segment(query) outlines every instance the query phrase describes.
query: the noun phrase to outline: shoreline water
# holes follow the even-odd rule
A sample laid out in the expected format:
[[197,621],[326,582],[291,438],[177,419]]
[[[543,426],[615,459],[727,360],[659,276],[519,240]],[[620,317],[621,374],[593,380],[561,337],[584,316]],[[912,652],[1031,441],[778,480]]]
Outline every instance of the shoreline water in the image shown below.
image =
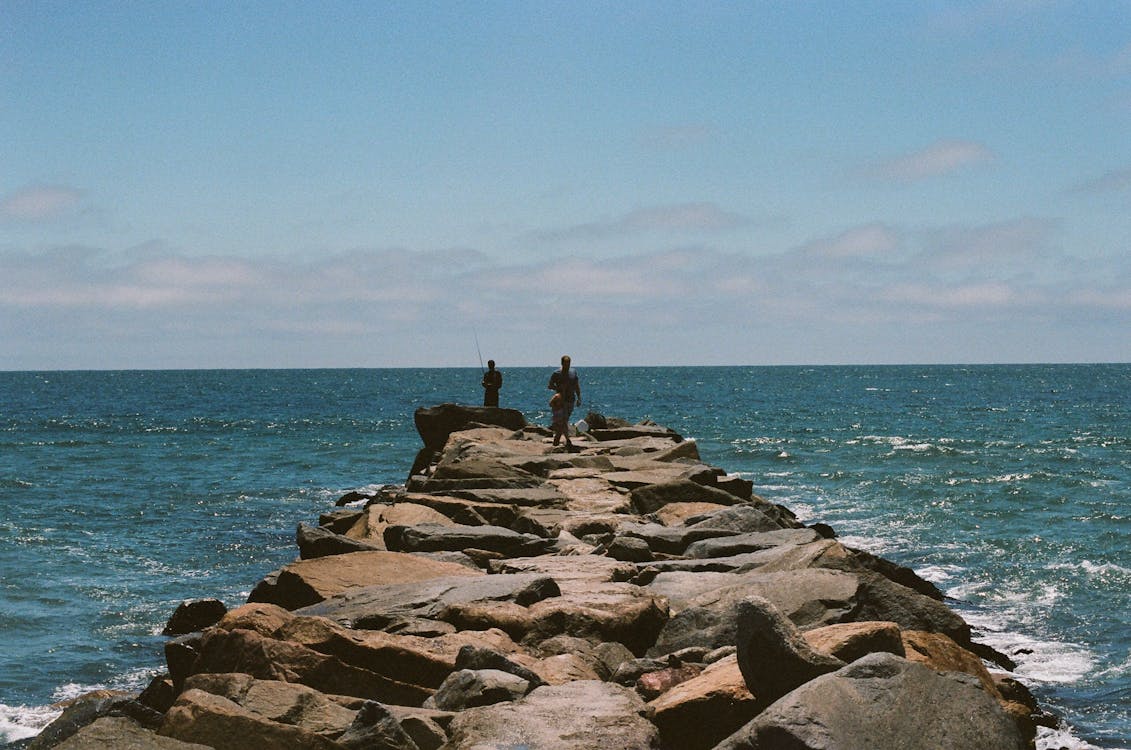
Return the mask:
[[[859,474],[856,470],[843,468],[852,464],[861,445],[871,448],[881,463],[895,461],[909,455],[916,455],[927,462],[938,460],[961,460],[961,451],[971,450],[961,443],[937,441],[925,448],[926,440],[909,439],[902,442],[891,440],[885,447],[880,439],[870,439],[869,435],[883,436],[884,430],[866,430],[862,424],[857,442],[832,440],[829,445],[800,443],[794,436],[770,429],[755,430],[755,435],[762,435],[761,444],[746,444],[735,438],[729,439],[717,437],[724,429],[707,423],[707,428],[713,428],[716,434],[700,444],[715,446],[722,458],[713,458],[713,462],[730,467],[736,463],[728,459],[738,456],[743,464],[755,463],[757,467],[750,475],[764,476],[766,467],[780,470],[791,475],[781,478],[781,490],[771,490],[767,494],[775,495],[790,504],[793,498],[787,496],[811,492],[817,497],[801,497],[802,505],[813,505],[822,517],[835,517],[839,512],[843,514],[844,522],[837,524],[839,530],[847,527],[847,534],[867,538],[867,534],[856,534],[864,524],[858,517],[862,513],[848,506],[857,501],[851,492],[839,494],[847,484],[845,479],[836,477],[838,472],[848,475]],[[1100,592],[1125,580],[1122,566],[1115,562],[1106,562],[1101,556],[1087,555],[1080,561],[1052,559],[1048,572],[1056,577],[1057,591],[1045,592],[1035,591],[1019,577],[1015,591],[995,592],[987,588],[985,576],[973,582],[974,588],[969,591],[957,591],[965,598],[968,593],[975,608],[990,606],[993,612],[1000,612],[1002,602],[1008,602],[1010,596],[1017,596],[1016,606],[1032,610],[1006,625],[1012,627],[1024,626],[1044,613],[1057,609],[1058,604],[1073,594],[1071,587],[1088,589],[1090,580],[1092,586],[1100,586]],[[812,461],[819,453],[836,449],[847,451],[848,455],[840,461],[833,462],[825,471],[827,483],[822,488],[810,483],[799,469],[798,464]],[[1038,471],[1036,478],[1025,478],[1025,472],[1001,472],[995,486],[1007,492],[1020,493],[1031,501],[1031,487],[1045,480]],[[915,568],[930,567],[918,563],[929,562],[921,552],[902,545],[897,535],[882,534],[876,537],[880,545],[889,549],[905,563]],[[315,508],[319,501],[315,498],[308,496],[299,504],[290,507],[298,513],[291,513],[283,528],[294,522],[295,516],[310,515],[300,508]],[[1113,666],[1100,660],[1101,654],[1090,654],[1084,649],[1085,658],[1091,659],[1098,670],[1105,673],[1118,668],[1118,655]],[[912,519],[911,531],[919,534],[919,526],[931,522],[932,514],[926,511],[921,518]],[[897,524],[893,526],[881,518],[876,528],[902,528]],[[1078,640],[1068,633],[1060,642],[1069,646]],[[916,485],[905,476],[901,478],[904,487],[914,489]],[[1084,670],[1078,669],[1074,672],[1068,670],[1061,677],[1080,675]],[[868,508],[873,516],[879,507],[869,498],[871,504]],[[1079,653],[1074,653],[1069,648],[1064,658],[1079,658]],[[944,536],[940,541],[943,545],[956,543],[953,539],[949,541]],[[1078,629],[1088,626],[1088,622],[1077,622],[1074,626]],[[740,434],[747,429],[740,426],[734,428],[734,434]],[[1070,539],[1064,548],[1080,547]],[[1102,448],[1101,434],[1096,436],[1096,445]],[[889,430],[888,435],[900,435],[900,430]],[[879,489],[882,496],[889,491],[881,485]],[[957,538],[963,529],[959,527],[953,537]],[[1016,645],[1024,646],[1024,639],[1019,639]],[[1118,743],[1097,746],[1118,747]],[[794,482],[800,476],[803,480],[800,485]],[[1087,443],[1077,442],[1083,448],[1088,448]],[[333,491],[316,490],[330,495]],[[1042,643],[1047,642],[1039,637],[1034,639]],[[875,452],[880,447],[886,448],[883,452]],[[1068,460],[1068,453],[1059,460]],[[1100,476],[1100,481],[1112,481]],[[1057,681],[1051,680],[1048,684],[1055,685]],[[780,486],[776,479],[772,486]],[[828,461],[827,452],[822,460]],[[343,472],[341,476],[348,476],[349,472]],[[242,586],[249,585],[246,578]],[[867,520],[875,523],[875,517]],[[1033,605],[1033,593],[1037,594]],[[970,488],[960,487],[963,492]],[[236,513],[233,518],[238,518],[240,514]],[[220,523],[226,523],[221,516]],[[979,497],[972,495],[976,502]],[[1087,564],[1093,566],[1091,572]],[[987,628],[994,623],[986,623]],[[991,575],[990,584],[994,582]],[[660,383],[661,388],[667,387]]]

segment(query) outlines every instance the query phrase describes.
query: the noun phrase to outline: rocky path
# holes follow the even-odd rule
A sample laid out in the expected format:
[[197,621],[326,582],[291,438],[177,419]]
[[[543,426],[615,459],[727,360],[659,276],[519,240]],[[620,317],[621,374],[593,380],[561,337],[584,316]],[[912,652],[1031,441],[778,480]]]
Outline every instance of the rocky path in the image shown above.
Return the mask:
[[424,447],[405,485],[362,496],[297,530],[300,558],[259,582],[246,604],[229,611],[213,599],[184,604],[169,621],[168,671],[140,695],[94,694],[79,700],[29,745],[33,748],[327,748],[407,750],[539,750],[665,748],[670,750],[1031,748],[1036,725],[1047,720],[1022,685],[984,665],[999,656],[972,642],[968,625],[945,605],[935,587],[905,568],[841,545],[827,526],[804,527],[788,510],[751,495],[751,483],[701,462],[695,443],[655,425],[606,424],[575,440],[574,452],[552,447],[549,433],[511,410],[444,405],[416,412]]

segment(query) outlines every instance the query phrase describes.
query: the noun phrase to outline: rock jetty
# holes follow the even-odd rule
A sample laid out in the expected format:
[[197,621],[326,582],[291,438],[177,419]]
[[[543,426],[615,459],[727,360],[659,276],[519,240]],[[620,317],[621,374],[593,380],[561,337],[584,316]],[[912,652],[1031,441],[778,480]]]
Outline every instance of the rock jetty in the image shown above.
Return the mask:
[[970,626],[945,605],[937,589],[912,571],[840,543],[827,525],[804,526],[788,509],[752,495],[752,483],[701,461],[696,444],[663,427],[589,415],[590,430],[567,451],[515,410],[446,404],[416,411],[416,425],[424,443],[405,483],[366,495],[351,492],[315,523],[297,527],[298,559],[258,582],[247,603],[230,610],[214,599],[186,603],[170,617],[165,655],[168,670],[139,695],[97,693],[78,700],[27,746],[42,748],[449,750],[602,750],[1007,749],[1033,747],[1036,725],[1049,721],[1023,686],[985,665],[1005,658],[971,641]]

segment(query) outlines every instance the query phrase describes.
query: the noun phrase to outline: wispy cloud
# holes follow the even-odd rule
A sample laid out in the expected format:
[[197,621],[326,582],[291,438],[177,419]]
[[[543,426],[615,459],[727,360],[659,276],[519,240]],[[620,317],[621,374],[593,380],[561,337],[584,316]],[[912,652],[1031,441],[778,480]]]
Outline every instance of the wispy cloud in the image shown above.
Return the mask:
[[726,211],[714,203],[696,202],[641,208],[617,217],[565,227],[534,232],[530,238],[545,242],[589,241],[619,238],[648,232],[678,234],[719,232],[737,228],[749,224],[749,219],[739,214]]
[[866,173],[880,180],[900,182],[912,182],[952,174],[962,169],[991,161],[994,157],[993,152],[980,143],[964,140],[940,140],[922,149],[885,160],[868,167]]
[[[752,341],[773,342],[778,351],[763,351],[761,362],[787,355],[807,362],[850,357],[849,341],[887,331],[913,347],[924,325],[971,337],[1003,323],[1045,331],[1069,318],[1123,330],[1131,321],[1131,260],[1119,257],[1080,263],[1057,247],[1057,222],[1024,218],[980,226],[908,227],[868,223],[773,254],[722,252],[702,244],[615,257],[571,256],[506,263],[473,249],[421,252],[404,249],[366,249],[319,258],[194,257],[153,247],[135,257],[76,247],[35,254],[0,253],[0,323],[6,341],[43,342],[69,337],[112,348],[115,335],[131,342],[162,342],[169,358],[192,348],[218,348],[281,365],[292,360],[271,360],[282,339],[293,356],[338,356],[342,362],[360,351],[387,358],[376,363],[435,364],[462,360],[451,353],[472,325],[502,361],[552,361],[566,345],[637,361],[662,361],[676,355],[698,361],[750,361]],[[926,348],[915,356],[928,360],[938,353]],[[207,362],[228,366],[213,351]]]
[[1077,185],[1071,190],[1075,193],[1088,194],[1100,194],[1116,192],[1131,189],[1131,167],[1110,171],[1100,176]]
[[82,192],[69,187],[50,185],[34,185],[21,188],[0,198],[0,219],[10,221],[35,222],[45,222],[64,216],[78,205],[82,197]]

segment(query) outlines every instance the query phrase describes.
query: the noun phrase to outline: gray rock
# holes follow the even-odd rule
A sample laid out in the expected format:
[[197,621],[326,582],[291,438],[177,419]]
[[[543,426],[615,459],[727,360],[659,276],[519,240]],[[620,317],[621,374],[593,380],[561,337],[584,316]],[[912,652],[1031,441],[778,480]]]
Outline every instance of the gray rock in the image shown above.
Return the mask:
[[385,543],[389,550],[403,552],[461,551],[467,549],[487,550],[509,556],[541,555],[553,548],[554,540],[545,539],[532,534],[523,534],[506,528],[494,526],[477,526],[421,524],[414,526],[392,525],[385,529],[384,536]]
[[488,669],[506,672],[526,680],[529,684],[529,689],[533,689],[545,683],[536,673],[512,661],[502,654],[493,650],[468,644],[460,648],[456,658],[455,665],[456,670],[481,670]]
[[690,544],[684,553],[688,558],[707,558],[724,557],[759,551],[788,544],[797,545],[818,541],[821,537],[811,529],[777,529],[770,531],[746,533],[728,536],[715,537]]
[[318,526],[312,526],[305,523],[299,523],[296,532],[296,540],[300,553],[300,559],[311,559],[353,552],[381,550],[381,546],[335,533],[329,529]]
[[652,513],[667,504],[677,502],[706,502],[727,506],[739,503],[739,499],[727,491],[686,479],[637,487],[631,491],[630,498],[633,508],[640,514]]
[[393,714],[383,704],[373,701],[367,701],[357,713],[352,724],[336,739],[336,743],[347,750],[420,750],[418,745]]
[[105,716],[80,729],[60,744],[52,746],[57,750],[210,750],[210,746],[184,742],[172,738],[160,736],[153,731],[145,728],[128,718],[117,716]]
[[981,687],[974,678],[956,673],[939,673],[891,654],[874,652],[839,670],[812,680],[779,699],[742,728],[716,746],[715,750],[840,750],[863,747],[872,750],[984,750],[1021,750],[1025,745],[1017,726]]
[[392,623],[415,619],[438,620],[443,611],[452,605],[479,601],[502,602],[529,602],[533,596],[552,597],[559,591],[553,579],[540,573],[476,576],[450,576],[417,582],[354,588],[321,602],[295,611],[300,615],[324,616],[351,627],[374,629],[384,629]]
[[521,430],[528,424],[520,411],[493,407],[464,406],[451,403],[446,403],[431,407],[419,407],[414,414],[414,419],[417,430],[426,446],[435,450],[441,450],[451,433],[476,425],[493,425],[503,427],[509,430]]
[[[706,573],[661,573],[649,588],[667,594],[673,601],[673,608],[682,607],[665,625],[649,655],[661,655],[692,646],[715,648],[736,644],[737,634],[737,603],[754,594],[770,600],[787,617],[803,629],[841,622],[850,617],[856,607],[859,582],[852,574],[826,570],[793,570],[767,573],[756,571],[744,574]],[[677,594],[669,593],[673,577],[692,588]],[[694,590],[697,584],[703,587],[698,591]]]
[[823,674],[834,671],[845,665],[842,660],[815,651],[796,628],[772,603],[761,597],[753,596],[740,601],[737,606],[737,653],[738,665],[747,687],[761,705],[767,705],[799,686]]
[[616,560],[630,562],[647,562],[653,559],[652,553],[648,543],[644,539],[628,536],[619,536],[614,538],[608,547],[606,555]]
[[219,622],[227,612],[226,606],[218,600],[213,598],[182,602],[176,609],[163,630],[163,635],[183,635],[194,632],[198,632]]
[[594,681],[576,681],[561,685],[540,687],[518,701],[465,710],[454,717],[449,728],[450,737],[443,750],[466,748],[493,750],[525,748],[552,748],[556,750],[592,750],[596,748],[615,748],[619,750],[656,750],[660,747],[658,730],[645,716],[647,709],[643,701],[630,689],[609,683]]
[[461,669],[450,674],[431,697],[425,701],[425,707],[449,711],[460,711],[469,708],[516,700],[525,695],[530,687],[529,681],[509,672],[493,669]]

